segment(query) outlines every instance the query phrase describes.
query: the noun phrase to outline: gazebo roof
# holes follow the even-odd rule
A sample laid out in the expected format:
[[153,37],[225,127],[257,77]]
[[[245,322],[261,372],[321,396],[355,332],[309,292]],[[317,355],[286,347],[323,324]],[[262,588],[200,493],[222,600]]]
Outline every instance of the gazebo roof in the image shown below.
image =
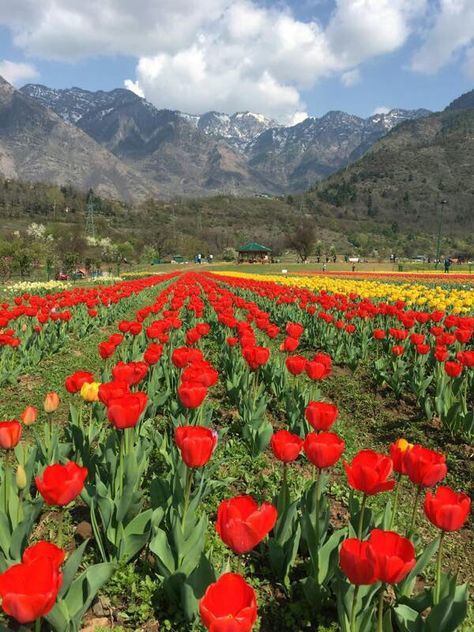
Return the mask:
[[254,242],[250,242],[242,246],[237,250],[240,252],[271,252],[271,249],[267,247],[260,244]]

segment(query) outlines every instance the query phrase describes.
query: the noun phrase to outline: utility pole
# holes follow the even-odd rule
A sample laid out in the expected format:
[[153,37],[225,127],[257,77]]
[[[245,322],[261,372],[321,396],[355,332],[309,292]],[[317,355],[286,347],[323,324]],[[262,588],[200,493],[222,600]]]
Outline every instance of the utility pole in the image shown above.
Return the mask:
[[88,236],[95,239],[96,235],[95,229],[94,210],[93,193],[91,189],[88,194],[87,201],[86,227],[85,229]]
[[447,205],[447,200],[441,200],[439,207],[438,230],[437,240],[436,257],[435,267],[437,270],[440,260],[440,255],[441,237],[443,217],[444,205]]

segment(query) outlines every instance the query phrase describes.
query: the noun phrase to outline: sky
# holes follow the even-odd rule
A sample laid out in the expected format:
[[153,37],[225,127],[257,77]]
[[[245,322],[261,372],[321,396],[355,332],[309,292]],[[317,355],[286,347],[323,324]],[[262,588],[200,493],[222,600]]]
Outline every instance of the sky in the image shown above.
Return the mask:
[[298,122],[308,116],[320,116],[330,110],[341,110],[364,117],[396,107],[441,110],[453,99],[474,87],[474,0],[99,0],[0,0],[0,75],[18,87],[27,83],[40,83],[55,88],[79,87],[92,90],[127,87],[159,107],[194,113],[215,110],[228,113],[248,110],[265,114],[286,125]]

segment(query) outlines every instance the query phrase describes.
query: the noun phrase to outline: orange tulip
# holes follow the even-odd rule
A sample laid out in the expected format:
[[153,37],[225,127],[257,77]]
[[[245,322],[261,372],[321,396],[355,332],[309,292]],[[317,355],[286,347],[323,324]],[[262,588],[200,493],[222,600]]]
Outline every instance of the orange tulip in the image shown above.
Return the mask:
[[49,414],[55,412],[58,407],[60,402],[58,394],[55,392],[51,392],[46,395],[43,405],[45,412]]
[[24,425],[29,426],[33,425],[36,421],[38,413],[38,411],[36,407],[29,405],[24,410],[21,415],[21,419]]

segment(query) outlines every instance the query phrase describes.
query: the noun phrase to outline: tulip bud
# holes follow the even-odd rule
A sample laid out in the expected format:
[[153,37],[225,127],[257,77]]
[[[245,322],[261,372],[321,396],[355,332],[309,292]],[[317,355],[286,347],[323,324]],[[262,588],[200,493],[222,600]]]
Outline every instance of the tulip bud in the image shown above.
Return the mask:
[[24,410],[21,415],[21,418],[24,425],[29,426],[33,425],[36,422],[38,411],[36,407],[29,405]]
[[16,484],[19,490],[24,490],[27,485],[27,480],[26,473],[24,468],[20,463],[17,467],[16,474]]
[[82,398],[87,402],[93,402],[98,401],[98,395],[100,383],[96,382],[90,383],[84,383],[81,388],[80,393]]
[[60,402],[58,394],[54,392],[49,392],[46,396],[43,404],[45,412],[49,414],[55,412],[58,407]]

